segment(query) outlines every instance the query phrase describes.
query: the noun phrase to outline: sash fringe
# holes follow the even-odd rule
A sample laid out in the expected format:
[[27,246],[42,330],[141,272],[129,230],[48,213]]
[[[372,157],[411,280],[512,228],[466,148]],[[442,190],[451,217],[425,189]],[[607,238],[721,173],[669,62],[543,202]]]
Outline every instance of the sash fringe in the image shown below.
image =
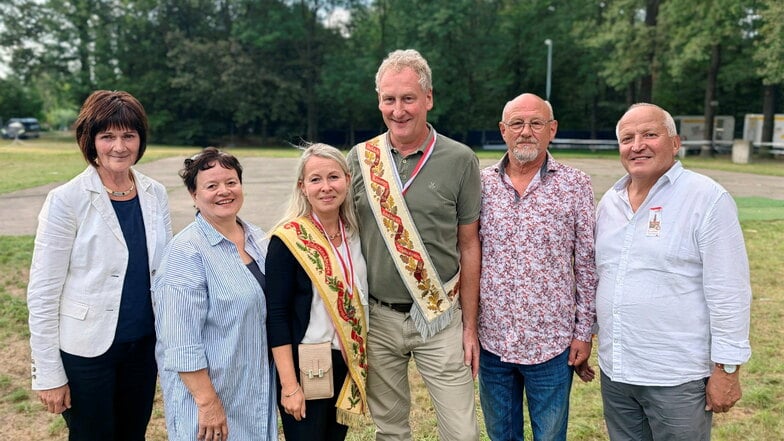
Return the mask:
[[426,341],[448,326],[451,323],[455,309],[454,307],[448,309],[436,317],[432,320],[428,322],[416,304],[415,304],[410,311],[410,315],[418,332],[420,333],[423,341]]
[[343,409],[338,408],[336,411],[336,421],[341,424],[351,427],[360,427],[369,423],[368,419],[364,412],[360,414],[356,413],[349,412]]

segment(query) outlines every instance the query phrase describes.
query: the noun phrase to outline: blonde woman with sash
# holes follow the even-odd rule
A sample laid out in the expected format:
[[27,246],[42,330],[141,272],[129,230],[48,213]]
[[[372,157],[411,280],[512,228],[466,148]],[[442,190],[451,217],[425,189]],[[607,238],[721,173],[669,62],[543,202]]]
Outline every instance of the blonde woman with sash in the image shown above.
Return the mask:
[[[367,357],[365,347],[367,332],[366,264],[361,249],[353,207],[347,163],[339,150],[324,144],[313,144],[304,150],[297,167],[297,179],[286,215],[272,230],[266,261],[268,317],[268,337],[278,375],[279,406],[286,441],[344,440],[349,426],[362,421],[366,406]],[[305,399],[298,348],[302,344],[307,345],[330,342],[332,367],[331,371],[334,393],[331,398]]]

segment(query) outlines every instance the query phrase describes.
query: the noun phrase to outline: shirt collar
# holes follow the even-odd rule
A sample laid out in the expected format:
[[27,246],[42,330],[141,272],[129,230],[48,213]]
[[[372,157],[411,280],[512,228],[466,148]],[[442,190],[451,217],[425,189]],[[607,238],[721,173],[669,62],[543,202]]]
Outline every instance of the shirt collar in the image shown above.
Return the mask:
[[[207,238],[209,243],[213,246],[215,246],[223,240],[228,240],[204,218],[199,211],[196,215],[196,222],[199,227]],[[237,221],[242,225],[246,241],[251,237],[257,236],[257,233],[252,226],[243,221],[241,218],[237,217]]]
[[[428,131],[428,136],[424,140],[422,144],[416,150],[409,154],[409,156],[416,154],[423,153],[429,143],[434,135],[434,131],[432,125],[429,123],[427,123]],[[392,152],[399,155],[399,151],[395,148],[391,142],[389,130],[386,135],[387,137],[387,142]]]

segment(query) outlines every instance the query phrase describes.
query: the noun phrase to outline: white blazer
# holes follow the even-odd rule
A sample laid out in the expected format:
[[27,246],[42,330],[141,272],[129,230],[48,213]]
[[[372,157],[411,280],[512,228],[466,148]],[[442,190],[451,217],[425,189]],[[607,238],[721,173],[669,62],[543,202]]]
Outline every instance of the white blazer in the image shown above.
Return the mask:
[[[68,381],[61,361],[60,350],[83,357],[95,357],[106,352],[113,341],[118,320],[122,290],[128,261],[128,252],[122,231],[108,195],[95,168],[89,165],[86,170],[65,184],[52,190],[48,195],[40,212],[28,287],[28,299],[30,338],[32,353],[32,389],[45,390],[65,385]],[[150,276],[154,275],[165,247],[172,235],[167,193],[163,185],[132,169],[144,222],[149,260]]]

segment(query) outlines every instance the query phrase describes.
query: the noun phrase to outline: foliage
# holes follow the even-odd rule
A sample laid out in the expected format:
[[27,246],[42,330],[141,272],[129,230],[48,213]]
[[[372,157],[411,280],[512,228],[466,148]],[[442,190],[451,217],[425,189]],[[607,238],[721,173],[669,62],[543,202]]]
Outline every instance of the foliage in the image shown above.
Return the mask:
[[[706,102],[720,102],[717,112],[741,119],[745,113],[762,113],[762,85],[784,85],[784,6],[777,0],[713,0],[689,3],[658,0],[575,0],[571,2],[490,0],[211,0],[7,0],[0,4],[0,48],[8,57],[9,77],[0,81],[0,118],[23,113],[45,119],[53,128],[66,126],[89,93],[96,89],[128,90],[141,100],[149,114],[153,142],[196,145],[231,145],[325,140],[345,147],[383,129],[373,90],[374,73],[380,61],[391,50],[411,47],[422,51],[433,69],[435,106],[429,117],[439,131],[461,140],[471,140],[472,131],[494,129],[504,103],[523,91],[545,95],[547,39],[553,41],[551,100],[565,136],[579,129],[594,138],[611,129],[624,108],[636,100],[654,100],[675,114],[706,114]],[[780,114],[784,100],[784,87],[775,92]],[[708,62],[713,52],[717,63],[708,76]],[[330,19],[343,16],[345,21],[335,25]]]
[[25,85],[19,78],[0,79],[0,118],[4,123],[8,118],[19,117],[41,117],[41,99],[37,90]]
[[760,15],[762,23],[759,29],[760,38],[755,43],[754,59],[759,64],[758,73],[762,78],[764,85],[779,85],[784,84],[784,42],[782,38],[784,34],[784,3],[777,0],[763,0]]

